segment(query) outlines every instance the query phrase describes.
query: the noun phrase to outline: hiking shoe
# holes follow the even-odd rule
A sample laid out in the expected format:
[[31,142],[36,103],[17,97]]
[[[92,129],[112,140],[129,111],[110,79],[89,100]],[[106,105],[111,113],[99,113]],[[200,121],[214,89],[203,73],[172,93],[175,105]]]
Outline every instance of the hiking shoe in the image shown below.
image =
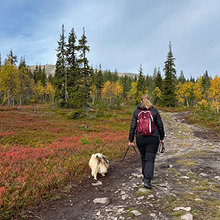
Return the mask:
[[152,189],[151,183],[149,181],[145,181],[144,183],[144,187],[149,188],[147,189]]

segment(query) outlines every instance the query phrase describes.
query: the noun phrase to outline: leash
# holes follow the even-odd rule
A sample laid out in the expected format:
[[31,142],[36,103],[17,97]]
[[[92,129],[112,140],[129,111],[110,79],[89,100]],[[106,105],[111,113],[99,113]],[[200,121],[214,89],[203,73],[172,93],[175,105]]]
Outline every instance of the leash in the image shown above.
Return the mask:
[[119,165],[115,164],[110,163],[110,162],[107,158],[103,157],[102,157],[104,161],[108,164],[112,166],[117,166]]
[[165,151],[164,142],[161,142],[159,145],[158,150],[160,153],[164,153]]
[[[132,145],[128,145],[127,149],[123,158],[122,161],[124,160],[126,156],[130,146]],[[137,153],[137,152],[134,146],[132,146],[135,152]]]

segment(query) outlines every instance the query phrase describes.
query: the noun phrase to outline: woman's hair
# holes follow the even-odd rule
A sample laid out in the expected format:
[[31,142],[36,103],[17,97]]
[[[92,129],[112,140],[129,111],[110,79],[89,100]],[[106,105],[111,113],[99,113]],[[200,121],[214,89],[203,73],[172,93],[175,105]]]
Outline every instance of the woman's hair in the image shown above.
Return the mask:
[[141,102],[142,102],[141,106],[144,110],[144,108],[149,109],[153,106],[151,102],[150,101],[149,96],[147,94],[143,94],[141,98]]

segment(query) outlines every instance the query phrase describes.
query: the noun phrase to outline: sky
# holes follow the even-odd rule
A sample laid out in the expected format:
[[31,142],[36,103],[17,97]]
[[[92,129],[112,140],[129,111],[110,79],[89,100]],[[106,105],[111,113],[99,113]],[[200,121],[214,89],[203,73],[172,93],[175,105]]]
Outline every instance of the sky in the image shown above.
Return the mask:
[[11,49],[18,58],[18,62],[24,55],[27,65],[46,64],[56,64],[56,50],[58,46],[57,42],[60,37],[62,24],[64,24],[65,34],[67,38],[73,27],[78,41],[83,33],[84,26],[90,52],[86,55],[89,61],[89,65],[97,69],[101,63],[102,70],[109,70],[113,72],[116,70],[120,73],[139,73],[141,65],[144,75],[152,75],[154,71],[155,67],[160,69],[162,76],[164,77],[163,69],[169,50],[169,41],[172,45],[172,51],[178,78],[182,70],[186,79],[190,79],[192,77],[196,79],[206,71],[213,79],[216,75],[220,76],[220,1],[218,0],[6,0],[0,2],[0,52],[3,63]]

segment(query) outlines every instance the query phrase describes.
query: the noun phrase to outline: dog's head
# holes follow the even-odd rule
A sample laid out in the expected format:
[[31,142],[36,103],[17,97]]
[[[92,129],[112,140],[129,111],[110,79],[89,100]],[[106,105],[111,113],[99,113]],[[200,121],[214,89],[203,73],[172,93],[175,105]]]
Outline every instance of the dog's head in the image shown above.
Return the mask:
[[109,161],[106,156],[100,153],[96,153],[96,157],[99,162],[99,163],[103,163],[104,164],[109,165]]

